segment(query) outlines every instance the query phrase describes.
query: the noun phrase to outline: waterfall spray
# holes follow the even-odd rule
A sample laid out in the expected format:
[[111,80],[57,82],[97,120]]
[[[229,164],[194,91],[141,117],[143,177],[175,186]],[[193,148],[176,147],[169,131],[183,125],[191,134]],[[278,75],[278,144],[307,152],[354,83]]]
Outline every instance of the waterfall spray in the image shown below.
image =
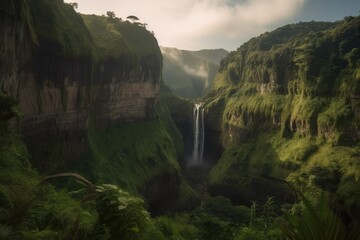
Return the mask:
[[202,107],[202,103],[198,103],[200,104],[195,104],[193,112],[194,118],[194,139],[193,156],[193,160],[192,164],[195,165],[201,165],[202,163],[203,154],[204,148],[204,138],[205,134],[204,129],[204,110]]

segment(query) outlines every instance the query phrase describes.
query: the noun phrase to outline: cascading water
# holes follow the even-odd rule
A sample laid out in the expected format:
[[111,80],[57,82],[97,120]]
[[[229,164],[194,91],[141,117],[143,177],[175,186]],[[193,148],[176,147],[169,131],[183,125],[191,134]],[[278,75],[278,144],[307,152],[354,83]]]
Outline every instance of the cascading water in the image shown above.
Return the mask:
[[194,118],[194,145],[193,150],[192,165],[201,165],[202,163],[204,147],[204,138],[205,134],[204,127],[204,110],[202,107],[202,103],[197,103],[199,104],[195,104],[193,112]]

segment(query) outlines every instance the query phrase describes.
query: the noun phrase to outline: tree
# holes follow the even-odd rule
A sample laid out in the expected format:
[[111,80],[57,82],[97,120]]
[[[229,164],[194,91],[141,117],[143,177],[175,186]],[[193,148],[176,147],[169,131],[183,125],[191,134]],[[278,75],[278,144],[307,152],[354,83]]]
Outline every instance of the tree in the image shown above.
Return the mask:
[[110,19],[115,19],[115,15],[114,11],[107,11],[106,14]]
[[130,15],[126,18],[130,20],[134,23],[134,22],[139,20],[139,18],[133,15]]
[[75,10],[78,9],[78,3],[76,2],[71,2],[69,3]]

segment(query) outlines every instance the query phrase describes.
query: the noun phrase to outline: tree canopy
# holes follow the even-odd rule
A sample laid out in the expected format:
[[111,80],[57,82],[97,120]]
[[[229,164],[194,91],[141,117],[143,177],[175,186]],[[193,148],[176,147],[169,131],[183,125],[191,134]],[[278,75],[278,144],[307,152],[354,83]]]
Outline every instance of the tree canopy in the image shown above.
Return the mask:
[[126,18],[129,19],[133,22],[140,20],[139,19],[139,18],[133,15],[130,15]]
[[106,14],[109,18],[114,19],[115,18],[115,14],[114,11],[107,11]]

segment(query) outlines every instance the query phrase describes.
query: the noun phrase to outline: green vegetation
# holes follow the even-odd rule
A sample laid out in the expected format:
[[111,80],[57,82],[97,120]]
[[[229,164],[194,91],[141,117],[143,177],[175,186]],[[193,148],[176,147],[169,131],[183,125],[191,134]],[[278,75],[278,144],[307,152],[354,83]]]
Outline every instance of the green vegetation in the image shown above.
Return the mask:
[[[160,239],[162,235],[155,221],[151,220],[148,213],[145,209],[143,200],[114,185],[102,184],[95,186],[76,174],[59,174],[45,178],[41,181],[37,173],[31,169],[26,148],[21,141],[16,128],[9,123],[20,116],[16,106],[17,100],[0,94],[0,105],[4,110],[0,116],[1,131],[0,136],[0,165],[0,235],[2,239],[97,239],[147,239],[151,238]],[[57,190],[52,186],[43,184],[53,179],[68,176],[72,176],[86,183],[86,188],[70,192],[66,190]],[[169,143],[169,155],[161,157],[164,165],[168,157],[173,160],[173,166],[166,166],[177,171],[178,167],[176,160],[176,150],[171,141],[169,135],[162,135]],[[186,225],[182,231],[185,236],[191,236]],[[158,147],[154,152],[159,151],[159,155],[166,154]],[[156,126],[154,122],[144,126],[151,127]],[[192,190],[182,189],[185,194]],[[162,126],[163,130],[160,134],[164,134],[166,127]],[[171,123],[161,123],[168,124],[175,129]],[[172,129],[171,134],[177,133]],[[183,188],[187,188],[186,183]],[[148,138],[150,144],[151,139]]]
[[156,238],[160,240],[175,239],[183,240],[190,239],[199,239],[199,230],[193,225],[191,220],[191,216],[184,214],[180,215],[177,215],[173,217],[162,216],[155,219],[154,218],[154,223],[159,232],[159,235],[162,237]]
[[312,205],[306,197],[302,195],[302,201],[305,207],[305,211],[300,216],[292,215],[288,215],[288,225],[285,225],[281,228],[289,240],[326,240],[330,239],[343,240],[357,240],[356,232],[349,232],[346,228],[340,217],[333,212],[328,205],[328,202],[324,193],[320,199],[318,209]]
[[72,4],[64,4],[63,0],[17,0],[13,1],[3,1],[0,6],[1,10],[7,13],[21,18],[28,27],[31,34],[33,43],[40,47],[51,48],[45,51],[52,51],[57,54],[64,54],[65,56],[80,57],[88,57],[92,59],[100,58],[102,60],[113,58],[126,57],[129,63],[136,64],[141,60],[146,62],[150,56],[156,56],[156,58],[161,59],[161,54],[155,38],[152,34],[143,27],[129,22],[123,22],[118,18],[111,18],[103,16],[87,15],[80,15],[76,13]]
[[[114,182],[119,183],[127,189],[134,191],[141,188],[143,184],[150,180],[153,177],[167,171],[173,172],[174,176],[179,175],[179,166],[177,160],[177,153],[181,154],[182,148],[181,137],[174,124],[165,111],[162,113],[159,118],[150,120],[125,123],[113,126],[103,131],[96,130],[95,123],[92,123],[88,132],[88,137],[92,154],[88,168],[92,170],[95,179],[100,179],[106,182]],[[177,134],[174,136],[169,134]]]
[[[21,114],[16,106],[16,100],[1,93],[0,98],[0,153],[0,237],[12,239],[117,239],[121,236],[125,239],[147,239],[146,234],[156,234],[142,200],[133,196],[147,191],[147,186],[153,184],[163,184],[161,176],[170,176],[171,181],[167,183],[173,192],[174,206],[185,209],[197,197],[192,189],[180,178],[180,169],[177,158],[183,154],[183,145],[181,137],[168,112],[159,99],[156,116],[149,121],[142,121],[112,125],[109,129],[98,129],[95,120],[89,122],[88,142],[82,143],[85,147],[76,154],[82,155],[72,157],[85,160],[75,166],[63,166],[69,169],[77,169],[97,182],[107,182],[119,184],[131,194],[114,185],[99,184],[94,198],[93,192],[86,192],[85,189],[77,190],[74,183],[56,182],[55,186],[67,186],[70,190],[59,190],[49,185],[38,185],[40,178],[29,162],[29,156],[19,134]],[[90,65],[89,73],[84,73],[84,79],[88,84],[79,88],[79,105],[87,107],[89,96],[98,86],[94,86],[92,81],[97,70],[101,71],[102,65],[112,61],[123,67],[122,71],[127,71],[128,75],[151,72],[155,85],[160,78],[161,54],[154,36],[141,25],[124,22],[117,18],[110,19],[98,16],[84,16],[87,26],[80,15],[76,13],[70,4],[64,4],[61,0],[52,2],[44,0],[28,1],[2,1],[0,7],[13,19],[22,21],[29,28],[34,46],[34,53],[47,54],[64,59],[85,61]],[[54,140],[43,146],[36,146],[44,155],[49,156],[43,164],[51,164],[54,156],[57,164],[63,164],[63,147],[67,148],[71,143]],[[61,86],[62,104],[67,107],[68,92],[66,87]],[[40,91],[37,91],[39,104],[41,108]],[[113,45],[109,44],[117,36]],[[43,159],[31,159],[36,162]]]
[[49,1],[51,0],[17,0],[15,4],[20,4],[21,16],[27,24],[32,34],[33,42],[38,45],[46,44],[51,45],[59,45],[60,49],[54,49],[54,51],[59,51],[64,53],[69,56],[92,56],[93,52],[93,46],[92,39],[89,32],[81,18],[74,10],[73,6],[66,4],[61,0]]
[[151,63],[149,58],[154,57],[157,59],[161,59],[161,53],[158,46],[156,38],[148,31],[144,27],[133,24],[127,21],[124,22],[116,18],[113,19],[105,16],[87,15],[82,15],[87,28],[88,28],[94,41],[97,56],[102,60],[111,59],[125,58],[129,61],[124,62],[124,64],[136,64],[140,63],[155,64],[155,62]]
[[104,225],[109,229],[110,239],[116,239],[120,238],[127,239],[147,239],[143,237],[151,224],[149,214],[144,208],[142,199],[133,197],[130,194],[114,185],[101,185],[96,188],[96,208],[99,215],[99,223]]
[[192,121],[193,117],[193,103],[189,99],[185,99],[177,96],[163,83],[161,83],[160,88],[161,97],[161,101],[165,104],[169,111],[170,111],[172,119],[179,122],[184,121]]
[[55,191],[53,187],[49,186],[36,187],[39,182],[39,177],[35,171],[31,168],[27,151],[18,134],[18,128],[12,124],[10,128],[9,122],[14,122],[14,117],[19,117],[15,99],[0,94],[0,104],[5,114],[1,116],[0,122],[1,126],[0,139],[0,215],[0,235],[5,239],[61,239],[70,236],[80,239],[87,239],[85,236],[95,219],[91,212],[90,213],[86,206],[80,206],[80,202],[75,200],[65,191]]
[[342,207],[354,222],[358,222],[359,216],[353,212],[359,208],[358,190],[360,166],[357,160],[359,156],[359,105],[358,101],[359,91],[359,57],[358,50],[360,17],[353,17],[334,23],[321,23],[313,22],[288,25],[250,40],[222,61],[219,72],[215,80],[213,90],[205,97],[207,114],[206,119],[212,128],[222,130],[222,139],[225,150],[217,164],[209,174],[210,193],[226,196],[239,203],[248,203],[256,199],[261,202],[266,202],[266,195],[271,196],[278,202],[288,202],[286,195],[292,192],[284,180],[291,182],[305,175],[312,177],[318,193],[322,189],[333,193],[340,202]]
[[[288,25],[249,41],[222,61],[214,87],[205,100],[208,126],[223,133],[223,144],[226,148],[220,160],[209,174],[209,193],[197,194],[182,177],[181,165],[177,161],[183,157],[184,142],[170,114],[190,120],[191,104],[187,100],[175,98],[162,84],[162,93],[157,100],[155,117],[147,120],[112,124],[105,128],[94,114],[89,122],[81,162],[67,167],[78,170],[97,184],[88,183],[82,190],[73,182],[59,181],[53,185],[43,183],[60,176],[80,176],[76,174],[59,174],[42,179],[29,162],[30,156],[20,137],[21,118],[16,99],[0,94],[0,239],[7,239],[181,239],[222,239],[226,240],[259,239],[332,239],[350,239],[348,226],[344,225],[328,203],[338,201],[341,212],[356,228],[360,218],[357,213],[360,208],[359,117],[360,70],[359,34],[360,16],[335,23],[304,23]],[[91,79],[113,63],[123,66],[129,76],[150,72],[155,80],[160,78],[161,54],[155,38],[135,16],[128,17],[133,23],[116,18],[114,12],[108,11],[107,16],[79,15],[74,10],[74,4],[65,4],[60,0],[5,0],[0,3],[0,10],[23,21],[27,27],[36,52],[51,52],[61,57],[89,61]],[[91,93],[101,87],[93,85],[106,80],[84,79],[92,84],[79,87],[78,105],[86,107]],[[208,76],[214,72],[213,64],[201,62],[195,75],[198,81],[204,72]],[[56,142],[41,150],[61,159],[62,146]],[[71,91],[64,86],[61,90],[62,105],[67,109]],[[185,84],[176,83],[176,88],[200,88],[191,79]],[[147,210],[148,206],[156,215],[169,208],[168,215],[151,218]],[[189,182],[199,182],[204,180],[200,171]],[[329,200],[321,197],[323,190],[331,193]],[[41,94],[38,90],[38,105],[42,107]],[[208,55],[204,51],[195,56]],[[296,199],[300,190],[302,199]],[[49,157],[47,163],[51,164],[53,159]],[[171,114],[165,105],[173,109]],[[76,177],[83,183],[84,177]],[[177,77],[184,77],[184,72]]]

